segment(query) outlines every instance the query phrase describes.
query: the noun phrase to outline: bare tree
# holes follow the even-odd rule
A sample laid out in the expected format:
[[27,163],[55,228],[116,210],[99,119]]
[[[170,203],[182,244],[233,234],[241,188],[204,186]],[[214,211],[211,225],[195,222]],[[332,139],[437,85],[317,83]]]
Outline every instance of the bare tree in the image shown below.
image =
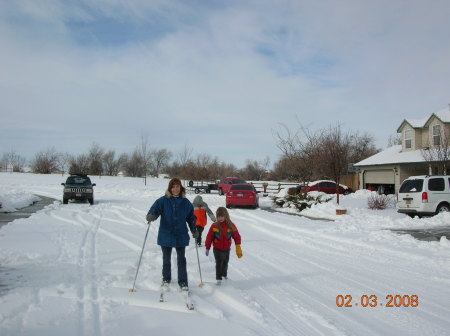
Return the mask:
[[53,147],[48,149],[37,153],[34,158],[31,162],[31,168],[33,172],[43,174],[50,174],[58,171],[58,165],[57,167],[58,159],[59,155]]
[[103,166],[105,175],[114,176],[118,175],[120,168],[120,164],[118,158],[116,161],[115,156],[115,151],[111,150],[103,154]]
[[131,155],[123,156],[122,159],[124,160],[123,164],[123,168],[127,176],[136,177],[143,177],[144,175],[144,162],[143,162],[141,153],[136,148],[133,153]]
[[153,173],[157,176],[158,176],[162,169],[167,166],[172,155],[172,153],[166,149],[158,149],[153,152]]
[[349,132],[344,133],[341,128],[340,123],[334,126],[331,126],[327,129],[322,131],[320,138],[320,146],[317,147],[319,162],[323,162],[320,166],[320,170],[324,176],[331,177],[336,183],[337,204],[339,204],[339,192],[338,188],[340,183],[341,177],[347,173],[351,151],[351,147],[354,136]]
[[126,153],[122,153],[119,157],[117,161],[118,161],[118,165],[119,173],[122,172],[126,174],[124,175],[127,175],[126,168],[127,165],[129,160],[129,155]]
[[89,174],[94,175],[98,175],[98,176],[102,175],[103,171],[103,161],[104,149],[98,144],[94,142],[89,150],[88,157],[90,161],[89,168]]
[[147,175],[148,174],[151,167],[151,162],[153,154],[149,144],[148,137],[148,135],[141,135],[141,142],[137,150],[137,152],[140,156],[140,160],[143,166],[143,168],[144,184],[146,185]]
[[66,171],[67,170],[70,158],[70,155],[66,153],[57,153],[56,166],[56,167],[61,173],[63,176]]
[[390,135],[388,139],[387,146],[387,147],[391,147],[395,145],[401,145],[402,143],[402,139],[401,134],[397,134],[395,135]]
[[349,163],[356,163],[373,155],[379,152],[381,150],[375,147],[375,142],[373,136],[367,133],[360,134],[358,131],[354,133],[350,134],[351,140],[349,155]]
[[186,143],[185,143],[184,147],[180,153],[178,155],[178,161],[182,167],[183,166],[186,165],[188,162],[192,160],[192,158],[193,148]]
[[316,166],[314,163],[317,158],[318,135],[307,128],[300,125],[299,129],[293,132],[284,124],[280,124],[284,130],[284,132],[278,131],[273,133],[278,147],[281,151],[284,159],[290,163],[290,169],[296,177],[305,183],[311,180],[315,174]]
[[249,160],[251,159],[246,160],[246,164],[244,168],[242,170],[242,175],[245,179],[252,180],[260,181],[262,180],[264,175],[266,174],[268,166],[270,162],[270,158],[266,157],[265,159],[259,161],[255,160]]
[[90,161],[87,155],[88,154],[81,154],[77,156],[71,156],[69,159],[69,173],[72,174],[89,174],[90,165]]
[[421,153],[423,158],[427,161],[430,167],[434,166],[437,167],[438,173],[439,174],[447,175],[447,168],[449,164],[450,158],[450,131],[446,128],[439,130],[439,134],[434,134],[433,146],[429,143],[427,149],[421,149]]
[[7,171],[8,169],[13,172],[22,172],[26,162],[26,159],[20,155],[14,150],[11,150],[3,155],[2,162],[2,167],[3,165]]

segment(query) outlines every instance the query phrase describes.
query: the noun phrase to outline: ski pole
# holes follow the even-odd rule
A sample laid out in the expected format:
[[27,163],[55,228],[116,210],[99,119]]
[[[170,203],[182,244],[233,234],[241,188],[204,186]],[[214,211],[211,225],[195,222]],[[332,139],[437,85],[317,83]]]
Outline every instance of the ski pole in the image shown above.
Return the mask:
[[197,256],[199,271],[201,282],[198,287],[202,288],[204,285],[202,280],[202,276],[201,271],[199,258],[198,247],[198,246],[195,242]]
[[144,242],[142,248],[142,249],[139,260],[135,277],[132,289],[129,289],[129,292],[136,292],[135,287],[135,285],[139,269],[143,253],[149,230],[150,226],[150,222],[148,222],[148,226],[145,237]]

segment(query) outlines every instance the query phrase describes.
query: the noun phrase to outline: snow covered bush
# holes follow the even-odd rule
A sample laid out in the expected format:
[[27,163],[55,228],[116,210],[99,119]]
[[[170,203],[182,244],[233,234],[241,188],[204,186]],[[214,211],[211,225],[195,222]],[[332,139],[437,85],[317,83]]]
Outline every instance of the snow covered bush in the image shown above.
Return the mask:
[[372,193],[368,198],[368,208],[374,210],[383,210],[387,208],[395,206],[395,199],[393,195],[388,195]]
[[312,205],[327,202],[332,198],[326,197],[326,194],[317,193],[317,195],[313,195],[300,193],[300,194],[289,195],[281,196],[277,196],[272,198],[274,204],[279,207],[287,208],[287,207],[296,209],[299,211],[301,211],[312,206]]

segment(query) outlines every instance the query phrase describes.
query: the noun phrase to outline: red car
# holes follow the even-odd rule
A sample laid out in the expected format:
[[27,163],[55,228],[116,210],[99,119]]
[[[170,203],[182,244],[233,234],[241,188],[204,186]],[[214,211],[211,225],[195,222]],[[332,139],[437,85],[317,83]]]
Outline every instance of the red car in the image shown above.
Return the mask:
[[259,207],[259,197],[257,192],[255,188],[252,184],[244,183],[242,184],[233,184],[230,189],[228,193],[226,193],[226,207],[230,208],[233,206],[250,206],[256,209]]
[[232,177],[228,177],[220,180],[218,186],[218,191],[219,195],[222,195],[227,194],[233,184],[243,184],[247,183],[246,181],[238,178]]
[[[315,191],[323,192],[329,194],[336,194],[336,183],[332,181],[326,180],[318,180],[320,181],[309,182],[306,187],[306,192]],[[341,194],[347,195],[349,194],[353,192],[354,191],[350,188],[344,185],[340,184],[338,190],[340,195]],[[303,191],[303,186],[302,187],[301,185],[299,189]]]

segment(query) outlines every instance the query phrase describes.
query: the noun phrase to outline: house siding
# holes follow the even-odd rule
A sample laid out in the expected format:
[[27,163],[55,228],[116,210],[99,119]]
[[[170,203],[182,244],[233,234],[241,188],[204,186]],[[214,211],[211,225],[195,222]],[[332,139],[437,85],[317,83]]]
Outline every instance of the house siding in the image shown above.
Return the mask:
[[414,147],[413,145],[414,150],[419,149],[421,149],[423,146],[423,140],[422,136],[423,132],[421,129],[415,129],[413,133],[413,139]]
[[[415,132],[413,128],[410,125],[406,124],[405,125],[401,131],[402,137],[402,149],[403,151],[407,151],[414,150],[415,148]],[[411,148],[406,148],[406,146],[405,135],[406,131],[411,131]]]

